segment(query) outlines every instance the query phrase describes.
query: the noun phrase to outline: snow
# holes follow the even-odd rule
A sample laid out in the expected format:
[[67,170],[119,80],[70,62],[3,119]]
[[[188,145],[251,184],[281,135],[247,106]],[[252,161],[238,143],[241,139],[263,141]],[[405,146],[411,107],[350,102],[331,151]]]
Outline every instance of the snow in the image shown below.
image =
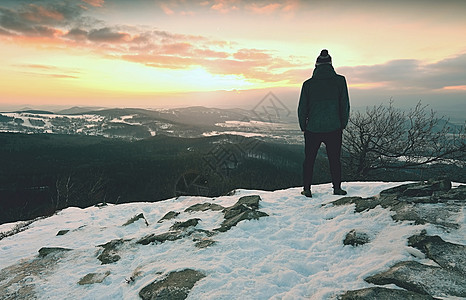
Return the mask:
[[264,137],[268,136],[268,135],[260,133],[249,132],[229,131],[220,131],[222,132],[216,131],[212,131],[210,132],[206,132],[202,134],[202,135],[206,137],[222,135],[237,135],[247,137]]
[[[145,286],[168,272],[190,268],[201,271],[208,276],[196,283],[187,299],[333,299],[344,291],[363,288],[371,286],[362,279],[388,269],[394,263],[404,260],[414,260],[425,262],[423,254],[407,246],[407,238],[425,229],[430,233],[438,234],[445,240],[465,244],[466,233],[463,229],[466,220],[463,212],[461,228],[457,231],[445,232],[431,225],[413,225],[407,222],[394,222],[391,217],[392,211],[378,207],[362,213],[354,213],[354,206],[334,206],[328,203],[340,198],[331,194],[331,184],[313,185],[313,198],[306,198],[300,195],[301,187],[269,192],[265,191],[237,190],[236,195],[213,198],[184,196],[154,203],[133,203],[107,206],[102,208],[92,207],[86,209],[68,208],[51,217],[34,222],[27,230],[0,241],[0,269],[36,256],[41,247],[61,247],[74,249],[63,258],[46,278],[34,278],[38,299],[138,299],[138,293]],[[165,233],[174,222],[197,218],[201,219],[196,228],[210,230],[218,228],[223,219],[223,213],[216,211],[186,213],[185,209],[194,204],[209,202],[231,207],[241,196],[258,194],[262,199],[259,210],[269,215],[258,220],[243,221],[228,231],[211,237],[218,243],[204,249],[195,248],[192,237],[162,244],[140,245],[133,242],[126,243],[119,252],[121,259],[115,263],[103,265],[96,258],[101,248],[95,246],[117,239],[137,239],[152,233]],[[403,183],[353,182],[342,184],[350,196],[371,197],[383,190]],[[352,228],[369,234],[371,242],[360,247],[344,246],[342,241]],[[88,273],[104,273],[108,270],[111,274],[100,283],[82,286],[76,283]],[[127,220],[142,212],[150,225],[146,226],[143,219],[127,226],[122,226]],[[169,211],[182,212],[176,219],[157,223]],[[135,272],[142,273],[131,285],[124,281]],[[56,236],[57,232],[66,229],[71,230],[66,235]],[[3,224],[0,230],[12,228],[14,224]]]

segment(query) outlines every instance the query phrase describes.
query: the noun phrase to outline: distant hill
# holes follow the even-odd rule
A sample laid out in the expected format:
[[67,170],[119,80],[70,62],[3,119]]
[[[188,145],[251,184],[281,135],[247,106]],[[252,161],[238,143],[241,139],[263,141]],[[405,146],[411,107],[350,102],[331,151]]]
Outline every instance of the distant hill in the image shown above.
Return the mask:
[[27,109],[29,110],[24,110],[16,111],[16,113],[20,113],[37,114],[46,114],[50,115],[54,114],[54,112],[41,110],[37,110]]
[[300,133],[296,122],[289,122],[285,119],[265,118],[251,110],[235,109],[220,109],[195,106],[185,108],[150,110],[138,108],[125,108],[99,109],[87,107],[75,107],[55,113],[49,111],[33,110],[27,110],[0,114],[0,130],[4,132],[39,133],[71,134],[101,136],[114,138],[137,139],[145,138],[160,134],[181,137],[198,137],[222,134],[222,133],[270,138],[287,143],[297,143],[300,138]]
[[104,108],[102,107],[80,107],[76,106],[70,108],[61,110],[56,112],[56,114],[61,114],[65,115],[70,114],[68,115],[77,114],[81,114],[86,113],[90,111],[94,111],[99,110]]

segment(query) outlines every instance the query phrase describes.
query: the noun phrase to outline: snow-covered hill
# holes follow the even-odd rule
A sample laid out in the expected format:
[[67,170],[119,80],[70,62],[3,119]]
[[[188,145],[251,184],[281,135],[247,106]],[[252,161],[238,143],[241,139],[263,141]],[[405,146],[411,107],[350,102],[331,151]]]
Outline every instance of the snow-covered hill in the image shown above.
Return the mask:
[[[39,299],[139,299],[143,288],[175,271],[194,270],[202,274],[189,292],[188,299],[334,299],[345,292],[374,286],[363,279],[387,270],[399,261],[415,261],[429,266],[437,264],[416,249],[408,245],[408,238],[423,231],[430,236],[437,235],[446,242],[466,245],[465,215],[464,206],[441,220],[457,226],[441,226],[429,223],[416,225],[411,221],[393,221],[394,211],[380,206],[355,213],[355,205],[337,205],[331,203],[342,197],[332,195],[331,184],[313,186],[313,199],[301,197],[299,187],[270,192],[262,191],[238,190],[232,195],[215,198],[193,197],[186,196],[155,203],[133,203],[80,209],[68,208],[52,216],[32,223],[26,230],[0,240],[0,279],[1,299],[18,299],[35,295]],[[234,227],[218,230],[225,225],[226,212],[215,208],[233,206],[242,196],[257,195],[261,198],[257,211],[264,213],[251,220],[240,220]],[[344,183],[348,196],[373,197],[383,190],[397,186],[402,183],[364,182]],[[358,246],[344,245],[343,241],[351,230],[363,233],[367,243]],[[7,232],[20,223],[0,225],[0,231]],[[163,242],[157,238],[171,232],[180,233]],[[65,248],[52,253],[38,252],[41,248]],[[435,212],[437,203],[432,203],[431,209]],[[388,288],[401,289],[391,283]],[[101,260],[106,254],[110,261]],[[206,206],[199,208],[203,203],[211,203]]]
[[[76,108],[68,110],[74,114],[55,113],[46,111],[31,110],[12,112],[0,112],[0,132],[64,134],[100,136],[112,138],[141,139],[160,134],[179,137],[198,137],[225,134],[235,134],[245,136],[259,137],[295,143],[301,135],[294,117],[271,118],[262,116],[256,112],[242,109],[223,109],[200,107],[189,107],[185,108],[152,110],[126,108],[122,109],[105,109],[90,111],[83,111]],[[273,130],[273,135],[269,132]]]

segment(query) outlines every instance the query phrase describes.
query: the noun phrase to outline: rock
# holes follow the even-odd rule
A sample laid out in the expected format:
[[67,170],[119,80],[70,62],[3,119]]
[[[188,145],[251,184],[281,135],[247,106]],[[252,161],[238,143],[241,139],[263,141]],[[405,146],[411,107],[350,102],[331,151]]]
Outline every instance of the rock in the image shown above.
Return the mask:
[[99,283],[103,282],[104,279],[110,275],[110,271],[106,271],[105,273],[90,273],[81,278],[78,282],[79,285],[85,285],[90,284]]
[[158,223],[162,223],[163,221],[172,219],[176,217],[180,214],[179,212],[171,211],[167,213],[158,221]]
[[358,232],[353,229],[347,234],[343,242],[344,245],[349,245],[356,246],[365,244],[370,242],[370,238],[369,237],[366,233],[360,232]]
[[254,210],[260,209],[259,208],[259,203],[261,200],[260,196],[258,195],[251,195],[249,196],[244,196],[239,199],[231,208],[233,209],[237,206],[245,205],[246,206]]
[[126,226],[131,224],[140,219],[143,219],[145,222],[146,226],[149,226],[149,224],[146,218],[145,218],[143,213],[139,213],[141,214],[136,215],[123,224],[122,226]]
[[73,250],[72,249],[56,247],[43,247],[38,251],[39,253],[39,257],[44,257],[50,254],[54,253],[58,253],[65,252]]
[[170,227],[170,230],[185,230],[189,227],[193,226],[193,227],[197,226],[198,222],[202,220],[198,218],[194,218],[183,222],[175,222],[175,224]]
[[441,202],[451,200],[455,200],[462,201],[466,200],[466,185],[462,185],[454,189],[449,190],[448,192],[442,191],[437,191],[433,193],[432,197],[438,199],[438,202]]
[[451,181],[443,179],[444,180],[434,180],[426,182],[415,183],[407,184],[396,187],[382,191],[380,195],[394,194],[401,195],[409,197],[415,197],[430,196],[436,191],[449,191],[451,188]]
[[446,270],[440,267],[426,265],[413,261],[407,261],[398,263],[391,267],[388,271],[369,277],[365,279],[367,282],[379,285],[393,284],[410,291],[422,294],[440,297],[454,296],[459,297],[466,297],[466,278],[464,275]]
[[429,258],[433,260],[443,268],[452,271],[461,273],[466,277],[466,246],[447,242],[438,236],[427,236],[424,231],[419,235],[413,236],[408,239],[408,245],[417,248]]
[[70,231],[71,230],[61,230],[55,235],[58,236],[64,235]]
[[221,227],[213,230],[224,232],[228,230],[232,227],[237,225],[240,221],[245,220],[259,219],[260,217],[264,217],[269,215],[263,212],[257,211],[250,210],[252,211],[246,211],[227,219],[222,222]]
[[185,234],[177,231],[175,232],[168,232],[160,234],[151,234],[144,237],[137,241],[136,243],[144,245],[147,245],[154,242],[164,243],[166,241],[174,241],[182,238],[186,235]]
[[210,246],[216,243],[216,241],[206,238],[199,240],[195,240],[195,246],[198,248],[205,248]]
[[243,220],[248,220],[257,219],[261,217],[268,216],[266,213],[258,211],[259,206],[260,196],[256,195],[246,196],[240,198],[233,206],[225,208],[223,211],[225,220],[224,220],[219,228],[213,229],[216,231],[224,232],[228,230],[232,227],[236,225]]
[[112,263],[117,261],[121,258],[117,253],[118,249],[128,240],[118,239],[116,239],[102,245],[98,245],[98,247],[103,247],[104,249],[102,253],[97,257],[101,262],[103,264],[107,264]]
[[203,203],[201,204],[196,204],[189,207],[185,210],[185,212],[202,211],[212,210],[213,211],[219,211],[224,209],[224,207],[220,205],[212,203]]
[[423,203],[416,203],[412,204],[402,203],[390,209],[397,213],[391,216],[396,221],[412,221],[416,224],[424,224],[428,223],[438,225],[442,227],[454,229],[459,229],[459,225],[455,222],[450,221],[457,218],[454,216],[460,214],[464,206],[460,206],[453,203],[443,203],[441,208],[437,205],[426,205]]
[[139,293],[140,297],[145,300],[154,299],[163,300],[182,299],[186,299],[190,291],[196,283],[198,281],[207,276],[202,273],[198,271],[190,269],[184,269],[186,270],[172,272],[167,275],[163,280],[155,281],[148,285],[143,288]]
[[332,202],[331,203],[336,206],[344,205],[355,204],[355,212],[361,212],[363,211],[372,209],[381,204],[380,200],[374,197],[364,199],[360,197],[344,197]]
[[[435,181],[407,184],[382,191],[378,197],[363,198],[359,197],[344,197],[332,202],[333,205],[344,205],[355,204],[355,212],[360,212],[372,209],[379,205],[383,208],[388,208],[396,213],[391,217],[396,221],[412,221],[416,224],[423,224],[428,223],[438,225],[442,227],[454,229],[459,229],[459,225],[453,220],[457,219],[455,215],[460,215],[464,207],[465,201],[457,199],[466,196],[466,188],[461,187],[456,189],[450,189],[451,185],[450,181],[443,180],[439,181]],[[436,206],[424,204],[436,204],[440,203],[443,205],[441,210]]]
[[411,300],[429,300],[436,299],[429,295],[424,295],[416,293],[409,291],[397,289],[391,289],[379,287],[373,287],[352,291],[348,291],[344,294],[339,297],[340,300],[392,300],[396,299]]

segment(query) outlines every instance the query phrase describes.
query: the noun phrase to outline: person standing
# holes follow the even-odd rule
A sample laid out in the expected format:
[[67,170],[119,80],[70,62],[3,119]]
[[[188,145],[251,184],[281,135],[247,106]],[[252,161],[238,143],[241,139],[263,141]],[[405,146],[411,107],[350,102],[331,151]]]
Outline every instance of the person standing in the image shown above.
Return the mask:
[[305,81],[302,86],[298,108],[298,115],[300,130],[304,132],[305,146],[305,159],[303,165],[303,182],[304,187],[301,193],[307,197],[312,197],[311,188],[315,160],[321,143],[325,144],[331,173],[334,195],[345,195],[348,193],[341,188],[341,157],[342,134],[348,123],[350,106],[347,85],[345,77],[336,73],[332,65],[332,59],[327,50],[323,49],[317,58],[312,77]]

